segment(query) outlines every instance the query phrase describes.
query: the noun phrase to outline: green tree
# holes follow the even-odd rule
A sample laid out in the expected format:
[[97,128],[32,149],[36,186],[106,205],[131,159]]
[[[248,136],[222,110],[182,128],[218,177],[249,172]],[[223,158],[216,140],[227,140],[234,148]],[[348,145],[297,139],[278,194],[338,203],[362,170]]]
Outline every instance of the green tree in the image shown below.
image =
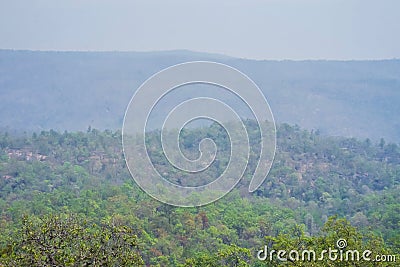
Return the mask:
[[50,215],[42,218],[32,217],[25,216],[22,221],[22,227],[15,240],[10,240],[9,244],[1,251],[0,263],[6,266],[120,266],[143,266],[143,261],[138,251],[137,238],[129,227],[109,224],[99,226],[94,224],[90,225],[84,220],[76,216],[69,215],[57,216]]
[[[382,262],[378,263],[366,260],[361,256],[365,250],[369,250],[373,253],[367,257],[374,259],[376,255],[393,255],[398,259],[399,255],[395,255],[385,244],[383,239],[373,234],[369,234],[364,236],[360,233],[345,219],[332,216],[328,220],[324,225],[319,236],[310,237],[305,235],[301,226],[295,226],[291,234],[279,234],[277,237],[267,236],[266,239],[268,245],[267,254],[264,262],[265,266],[278,266],[284,263],[290,266],[336,266],[340,267],[355,266],[363,267],[374,266],[397,266],[395,262]],[[284,256],[280,256],[286,260],[279,259],[277,255],[279,250],[287,252]],[[304,254],[304,260],[302,257],[304,251],[312,251],[316,254]],[[327,252],[321,257],[324,250]],[[358,251],[359,258],[357,255],[355,251]],[[295,251],[292,255],[290,251]],[[332,254],[328,253],[332,250]]]

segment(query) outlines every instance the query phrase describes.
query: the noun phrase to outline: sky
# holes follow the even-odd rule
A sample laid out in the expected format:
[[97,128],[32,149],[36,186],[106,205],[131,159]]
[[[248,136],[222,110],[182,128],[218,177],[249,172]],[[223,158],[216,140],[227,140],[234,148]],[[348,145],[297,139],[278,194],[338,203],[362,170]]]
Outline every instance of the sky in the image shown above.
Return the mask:
[[400,1],[396,0],[241,0],[167,0],[154,1],[150,0],[139,1],[127,0],[25,0],[0,0],[0,49],[47,50],[70,51],[137,51],[188,50],[222,54],[241,58],[282,60],[331,59],[343,60],[362,59],[385,59],[400,58]]

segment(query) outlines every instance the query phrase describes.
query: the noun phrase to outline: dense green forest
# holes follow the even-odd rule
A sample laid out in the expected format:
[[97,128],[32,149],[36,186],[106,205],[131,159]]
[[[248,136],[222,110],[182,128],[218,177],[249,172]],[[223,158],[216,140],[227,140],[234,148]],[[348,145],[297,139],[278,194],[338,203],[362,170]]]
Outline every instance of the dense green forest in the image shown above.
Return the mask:
[[[102,131],[89,128],[86,132],[60,133],[53,130],[21,135],[0,134],[0,266],[278,266],[282,264],[286,266],[397,266],[395,262],[337,261],[281,261],[275,257],[260,261],[256,256],[261,249],[323,249],[334,248],[338,239],[346,239],[348,249],[371,250],[374,255],[396,256],[399,262],[400,243],[400,148],[397,144],[350,138],[328,137],[282,123],[277,130],[277,151],[271,171],[262,186],[255,193],[248,193],[249,178],[256,161],[257,150],[253,148],[246,176],[235,189],[220,200],[202,207],[178,208],[161,203],[151,198],[136,185],[126,168],[121,143],[121,131]],[[226,142],[226,133],[215,124],[207,128],[189,129],[183,133],[181,141],[184,147],[193,152],[201,138],[211,133],[216,143],[223,147]],[[164,164],[162,154],[155,141],[150,154],[158,168],[177,183],[185,184],[185,179],[174,170]],[[223,148],[218,165],[213,165],[203,178],[206,182],[220,173],[227,161]],[[256,131],[248,121],[249,128],[256,136]],[[157,132],[146,141],[156,140]],[[251,138],[254,148],[258,138]]]

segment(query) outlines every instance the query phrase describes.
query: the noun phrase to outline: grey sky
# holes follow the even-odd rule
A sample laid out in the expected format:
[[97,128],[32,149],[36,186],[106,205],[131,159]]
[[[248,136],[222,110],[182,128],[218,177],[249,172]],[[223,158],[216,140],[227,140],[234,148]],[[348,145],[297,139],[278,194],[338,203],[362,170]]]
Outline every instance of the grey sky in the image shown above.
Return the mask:
[[271,0],[261,1],[204,0],[200,1],[188,0],[153,1],[69,0],[39,0],[35,1],[7,0],[0,0],[0,49],[58,50],[98,50],[143,51],[185,49],[224,54],[239,57],[261,59],[367,59],[400,58],[400,1],[394,0]]

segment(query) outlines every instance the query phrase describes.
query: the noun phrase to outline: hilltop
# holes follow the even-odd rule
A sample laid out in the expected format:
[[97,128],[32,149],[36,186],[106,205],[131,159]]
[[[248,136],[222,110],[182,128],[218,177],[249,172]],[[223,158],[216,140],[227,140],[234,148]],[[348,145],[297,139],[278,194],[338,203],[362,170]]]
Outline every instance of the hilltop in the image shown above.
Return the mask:
[[99,129],[120,129],[122,125],[123,115],[133,93],[147,78],[166,67],[183,62],[197,60],[205,60],[221,62],[235,67],[245,73],[256,82],[267,97],[277,122],[295,124],[307,129],[320,130],[322,134],[362,138],[378,139],[382,137],[389,141],[400,142],[400,104],[400,60],[364,61],[261,61],[233,58],[224,56],[185,51],[147,52],[48,52],[0,50],[0,128],[16,131],[36,131],[53,129],[60,131],[86,130],[89,125]]

